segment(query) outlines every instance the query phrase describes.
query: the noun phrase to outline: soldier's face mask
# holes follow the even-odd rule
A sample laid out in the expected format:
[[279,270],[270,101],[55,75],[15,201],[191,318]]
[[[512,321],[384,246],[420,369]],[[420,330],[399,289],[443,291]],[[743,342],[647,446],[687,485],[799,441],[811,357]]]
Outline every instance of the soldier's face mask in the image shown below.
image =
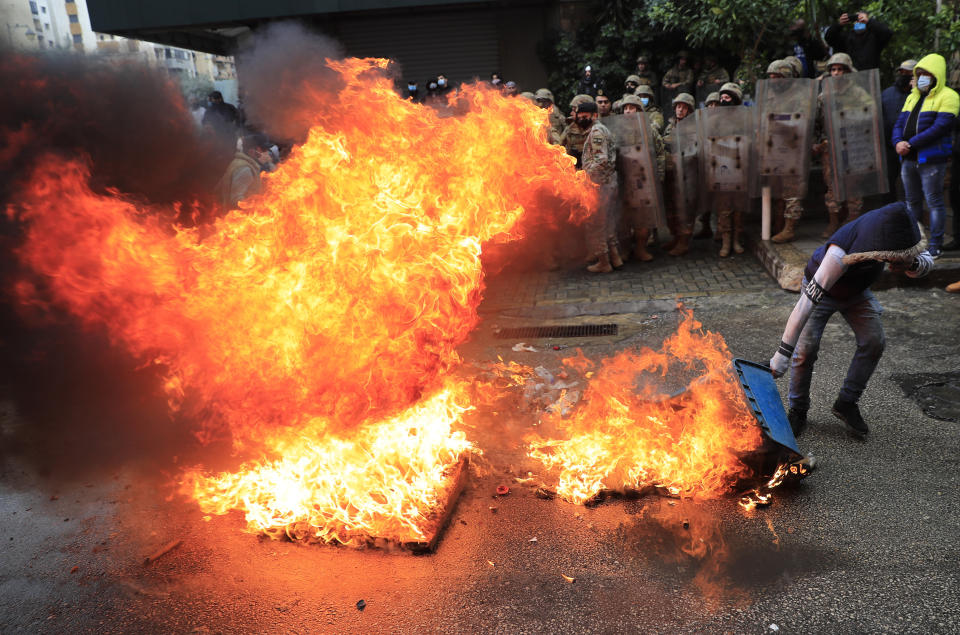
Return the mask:
[[640,101],[643,106],[643,107],[647,107],[649,105],[650,101],[649,97],[640,97]]
[[900,72],[895,81],[895,83],[900,90],[906,92],[910,85],[912,75],[908,73],[904,73]]
[[576,119],[576,123],[581,129],[585,129],[589,128],[592,124],[592,117],[588,114],[578,114]]
[[437,82],[438,86],[442,87],[446,85],[446,79],[438,79]]
[[411,92],[416,92],[417,90],[417,85],[415,84],[408,84],[408,91]]
[[733,106],[734,104],[733,98],[728,94],[721,94],[720,99],[720,106]]
[[549,100],[545,99],[537,99],[536,102],[540,108],[545,109],[549,108],[551,106],[551,102]]

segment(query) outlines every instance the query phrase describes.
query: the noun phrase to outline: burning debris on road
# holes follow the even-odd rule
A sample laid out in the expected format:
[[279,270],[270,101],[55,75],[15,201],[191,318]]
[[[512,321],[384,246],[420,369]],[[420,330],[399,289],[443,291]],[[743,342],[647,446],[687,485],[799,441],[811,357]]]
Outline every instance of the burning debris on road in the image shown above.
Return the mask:
[[[28,271],[15,283],[16,298],[26,306],[65,310],[85,327],[106,331],[112,343],[162,371],[169,405],[195,421],[201,442],[229,438],[237,454],[237,467],[216,473],[200,465],[184,470],[181,489],[207,513],[243,512],[250,531],[298,540],[360,546],[383,541],[432,547],[462,488],[468,454],[480,452],[463,426],[464,414],[485,404],[471,399],[477,388],[454,373],[462,366],[457,350],[477,325],[485,268],[499,266],[510,245],[533,230],[584,221],[596,206],[596,189],[561,148],[548,144],[546,114],[532,103],[505,97],[480,85],[464,87],[444,114],[397,97],[384,59],[327,59],[322,68],[335,88],[305,95],[296,116],[310,118],[305,138],[278,170],[264,177],[264,191],[212,222],[190,228],[117,189],[92,190],[99,165],[51,151],[37,157],[8,205],[8,214],[24,231],[16,256]],[[564,362],[586,380],[583,393],[567,392],[579,382],[536,369],[542,383],[559,396],[548,404],[555,435],[529,438],[531,456],[560,479],[543,490],[581,504],[603,491],[654,488],[682,497],[714,497],[727,493],[751,472],[740,457],[760,447],[763,438],[730,372],[731,356],[720,336],[702,332],[690,313],[660,351],[628,351],[596,363],[580,355]],[[655,384],[637,385],[642,375],[663,377],[678,370],[690,376],[685,393],[668,398]]]

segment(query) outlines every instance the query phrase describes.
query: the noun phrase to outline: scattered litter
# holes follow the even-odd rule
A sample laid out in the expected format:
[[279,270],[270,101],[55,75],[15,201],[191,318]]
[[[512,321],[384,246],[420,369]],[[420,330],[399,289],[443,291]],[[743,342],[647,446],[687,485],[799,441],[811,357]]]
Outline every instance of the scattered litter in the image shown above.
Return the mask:
[[59,499],[59,496],[55,494],[53,495],[51,495],[49,499],[51,501],[55,501]]
[[684,529],[689,529],[690,525],[689,520],[685,519],[682,521],[682,525]]
[[526,344],[522,342],[519,342],[512,347],[513,352],[537,352],[537,350],[532,346]]
[[558,414],[562,417],[566,417],[572,410],[578,402],[580,398],[580,391],[563,391],[558,399],[545,408],[547,413],[554,414]]
[[489,506],[488,508],[491,513],[497,513],[498,508],[495,506]]
[[488,565],[492,568],[493,568],[496,566],[494,562],[490,560],[487,560]]
[[532,537],[528,542],[533,543],[537,543],[538,541],[536,537]]
[[359,611],[363,611],[365,609],[366,605],[366,604],[365,600],[361,599],[356,603],[356,607]]
[[168,543],[156,551],[144,559],[144,566],[148,566],[181,544],[182,540],[179,538]]
[[575,578],[566,575],[561,573],[562,576],[565,581],[572,584],[574,581],[575,583]]
[[777,624],[773,623],[771,623],[768,627],[770,631],[775,632],[776,632],[780,630]]
[[556,493],[546,488],[541,486],[537,488],[534,495],[538,498],[546,500],[550,500],[555,498]]
[[499,485],[496,489],[496,494],[501,496],[509,494],[510,490],[508,486],[504,485]]
[[560,346],[555,345],[554,347],[553,345],[553,350],[558,351],[560,350]]
[[537,480],[533,477],[522,478],[520,477],[515,477],[514,480],[516,483],[523,484],[533,484]]
[[73,566],[70,571],[71,574],[75,573],[79,571],[79,567],[77,566]]

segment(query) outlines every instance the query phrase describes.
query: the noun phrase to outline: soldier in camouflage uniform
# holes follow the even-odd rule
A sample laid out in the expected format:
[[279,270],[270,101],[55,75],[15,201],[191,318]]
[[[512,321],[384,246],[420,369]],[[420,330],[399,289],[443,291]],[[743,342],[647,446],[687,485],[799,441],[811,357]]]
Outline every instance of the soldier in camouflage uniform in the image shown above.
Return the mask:
[[599,118],[602,119],[612,114],[612,102],[610,98],[606,93],[604,89],[599,89],[594,101],[597,105]]
[[640,86],[641,82],[640,77],[634,74],[627,77],[625,81],[625,94],[635,94],[636,89]]
[[639,80],[638,84],[654,87],[658,86],[658,79],[656,74],[651,68],[651,64],[649,58],[645,54],[637,57],[637,66],[635,74]]
[[[717,210],[717,228],[722,241],[719,257],[724,258],[730,255],[731,250],[737,254],[743,254],[744,250],[740,242],[743,227],[742,220],[744,210],[749,204],[745,194],[730,192],[714,192],[713,203]],[[743,99],[743,94],[738,84],[731,82],[722,85],[720,92],[720,101],[721,107],[742,105]]]
[[673,97],[682,92],[690,93],[694,93],[695,75],[694,70],[688,65],[689,59],[689,54],[685,51],[680,51],[677,56],[676,64],[667,71],[664,76],[662,81],[663,93],[663,99],[666,103],[668,99],[672,102]]
[[704,67],[697,79],[697,96],[698,101],[705,99],[706,95],[713,91],[718,91],[721,86],[731,80],[728,71],[717,64],[717,58],[713,55],[707,55],[704,61]]
[[[824,202],[828,212],[828,225],[821,237],[828,238],[840,228],[840,208],[845,202],[848,212],[846,221],[854,220],[861,214],[863,206],[862,198],[849,198],[845,201],[837,201],[831,183],[835,168],[828,147],[829,142],[824,117],[822,93],[818,97],[814,136],[813,156],[820,156],[823,169],[823,177],[826,187]],[[827,61],[827,70],[833,78],[844,74],[855,72],[850,56],[845,53],[836,53]],[[862,90],[855,86],[849,90]],[[870,95],[865,95],[868,100]]]
[[[774,202],[774,211],[777,216],[782,214],[784,221],[784,225],[781,231],[771,237],[772,242],[777,243],[793,242],[796,238],[795,233],[796,225],[804,213],[801,199],[794,197],[785,197]],[[774,80],[796,78],[802,70],[802,65],[797,58],[793,57],[795,64],[786,59],[773,61],[768,67],[766,72],[768,80]],[[800,63],[799,70],[796,65]]]
[[658,133],[662,133],[664,126],[664,119],[660,107],[657,105],[652,87],[647,85],[641,85],[637,90],[636,94],[642,105],[643,111],[646,115],[651,126],[655,128]]
[[671,233],[671,240],[661,246],[670,256],[683,256],[688,252],[693,230],[692,211],[681,209],[681,202],[677,200],[677,187],[676,183],[677,175],[676,162],[679,158],[672,156],[671,152],[674,130],[677,122],[692,116],[695,109],[695,99],[688,93],[680,93],[673,101],[674,114],[667,125],[663,138],[665,143],[667,154],[664,192],[667,199],[667,223]]
[[571,113],[574,121],[568,125],[562,132],[559,139],[559,143],[564,146],[568,154],[574,157],[577,161],[576,165],[579,169],[582,164],[581,158],[585,141],[590,127],[589,123],[584,127],[577,124],[576,115],[581,104],[593,104],[594,108],[593,112],[596,112],[596,107],[592,97],[585,94],[575,95],[570,103]]
[[719,92],[711,92],[706,98],[704,103],[706,108],[711,108],[719,106],[720,104]]
[[559,145],[561,137],[565,127],[565,122],[564,118],[555,105],[553,93],[544,87],[538,90],[533,94],[538,105],[549,112],[550,129],[548,133],[548,138],[550,143]]
[[614,138],[610,130],[597,119],[597,108],[595,102],[585,102],[578,107],[575,123],[582,129],[587,130],[582,157],[582,167],[593,182],[599,186],[599,209],[588,230],[588,246],[598,261],[587,267],[588,271],[595,273],[607,273],[623,265],[616,234],[616,230],[619,224],[619,208],[616,202],[618,188],[616,166],[616,147]]
[[[657,227],[655,210],[631,208],[624,203],[624,213],[630,221],[635,243],[633,254],[634,259],[645,262],[650,261],[654,258],[647,250],[647,245],[652,230]],[[666,151],[663,139],[656,128],[651,125],[652,138],[656,160],[656,176],[662,182],[665,176]],[[624,114],[642,113],[642,104],[636,95],[627,95],[622,99]],[[624,183],[621,187],[622,199],[627,200],[627,189],[631,185]]]

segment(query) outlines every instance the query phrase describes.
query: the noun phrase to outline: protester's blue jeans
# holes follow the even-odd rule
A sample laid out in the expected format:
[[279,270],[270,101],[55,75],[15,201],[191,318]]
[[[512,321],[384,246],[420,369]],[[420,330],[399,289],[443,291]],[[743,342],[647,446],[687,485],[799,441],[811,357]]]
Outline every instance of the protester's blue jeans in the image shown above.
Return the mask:
[[[791,372],[789,392],[789,407],[807,411],[810,401],[809,393],[814,364],[817,359],[821,338],[827,322],[834,313],[839,312],[854,331],[857,347],[838,397],[844,401],[857,402],[863,392],[881,357],[885,346],[885,338],[880,318],[883,309],[870,291],[866,290],[860,294],[842,302],[825,295],[819,304],[815,305],[801,333],[791,360]],[[804,277],[803,286],[808,282]]]
[[904,160],[901,166],[901,177],[904,187],[907,207],[917,219],[922,218],[923,203],[925,199],[930,211],[930,235],[928,241],[929,248],[932,254],[942,248],[946,213],[944,186],[947,163],[927,163],[921,164],[916,161]]

